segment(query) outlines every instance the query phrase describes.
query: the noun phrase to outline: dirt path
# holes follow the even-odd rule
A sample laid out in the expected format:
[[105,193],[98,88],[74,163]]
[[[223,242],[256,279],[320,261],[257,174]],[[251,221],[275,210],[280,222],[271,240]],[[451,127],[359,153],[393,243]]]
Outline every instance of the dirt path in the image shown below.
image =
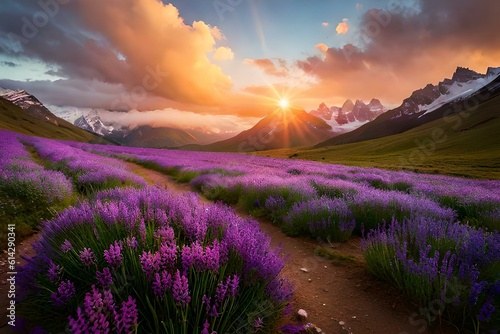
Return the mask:
[[[335,264],[331,261],[314,254],[319,244],[313,240],[304,238],[291,238],[283,234],[279,228],[267,222],[260,220],[261,229],[270,236],[274,247],[281,246],[288,258],[282,274],[293,282],[296,288],[294,300],[294,310],[303,309],[307,311],[308,317],[307,321],[315,324],[327,334],[346,333],[362,334],[375,333],[399,334],[422,333],[422,325],[414,326],[410,321],[410,317],[414,312],[418,312],[416,307],[410,304],[398,293],[385,283],[379,281],[369,274],[363,264],[362,256],[359,239],[353,239],[346,243],[334,245],[336,252],[355,257],[358,261]],[[182,192],[191,191],[189,185],[176,183],[169,177],[161,173],[146,169],[130,162],[128,166],[131,171],[142,176],[152,184],[164,186],[168,189]],[[435,328],[433,333],[459,333],[455,328],[443,324],[442,328]],[[236,208],[238,214],[245,217],[249,215]],[[207,203],[206,199],[200,198]]]

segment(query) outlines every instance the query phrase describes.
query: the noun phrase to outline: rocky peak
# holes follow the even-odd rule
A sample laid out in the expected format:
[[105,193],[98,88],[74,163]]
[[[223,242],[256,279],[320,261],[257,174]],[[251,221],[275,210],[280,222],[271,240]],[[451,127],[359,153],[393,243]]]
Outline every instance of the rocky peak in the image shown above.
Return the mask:
[[468,82],[472,80],[475,80],[479,78],[485,77],[485,75],[476,72],[467,68],[461,67],[457,67],[457,68],[454,74],[453,73],[452,81],[459,82]]
[[347,99],[349,100],[346,100],[342,107],[342,112],[344,113],[348,113],[352,111],[355,105],[354,104],[352,101],[353,100]]

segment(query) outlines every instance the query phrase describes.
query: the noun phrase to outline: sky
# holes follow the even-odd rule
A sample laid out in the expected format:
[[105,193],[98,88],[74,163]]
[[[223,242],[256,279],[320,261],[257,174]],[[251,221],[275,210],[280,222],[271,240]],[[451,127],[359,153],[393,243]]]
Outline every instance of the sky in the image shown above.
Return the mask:
[[91,108],[124,111],[132,110],[129,116],[116,113],[118,123],[139,125],[150,124],[189,128],[216,133],[240,132],[277,108],[279,99],[287,98],[291,104],[309,111],[323,102],[330,106],[341,105],[347,99],[368,101],[377,97],[385,106],[397,106],[416,89],[452,76],[457,66],[467,67],[482,73],[490,66],[500,66],[500,22],[496,16],[500,11],[500,2],[496,0],[182,0],[171,1],[146,0],[3,0],[0,9],[0,87],[27,90],[47,105],[58,109],[87,110]]

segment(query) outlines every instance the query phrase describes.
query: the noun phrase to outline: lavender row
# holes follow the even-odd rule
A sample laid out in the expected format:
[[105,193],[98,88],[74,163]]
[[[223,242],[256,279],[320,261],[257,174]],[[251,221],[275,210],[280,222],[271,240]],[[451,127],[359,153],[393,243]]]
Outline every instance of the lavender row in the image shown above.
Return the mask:
[[37,325],[50,332],[62,331],[67,327],[71,333],[144,333],[159,332],[182,333],[223,333],[270,332],[275,329],[275,321],[288,304],[291,296],[291,286],[277,275],[284,266],[279,250],[270,249],[270,239],[260,231],[257,222],[239,217],[227,206],[202,204],[193,193],[182,196],[152,188],[139,189],[129,188],[98,192],[94,201],[84,202],[63,212],[55,219],[44,224],[41,240],[34,246],[37,254],[18,274],[22,308],[18,311],[33,325]]
[[34,147],[41,158],[49,162],[52,168],[64,172],[67,176],[72,178],[77,188],[81,192],[93,192],[97,190],[129,185],[142,186],[146,185],[145,179],[133,173],[126,170],[125,164],[121,161],[115,159],[99,156],[68,145],[66,142],[61,142],[35,137],[31,137],[26,141]]
[[415,322],[433,323],[440,316],[445,316],[454,323],[471,328],[475,328],[477,333],[500,328],[500,278],[499,274],[500,260],[500,235],[497,231],[489,233],[456,223],[428,218],[398,220],[393,219],[391,223],[370,232],[362,245],[368,268],[376,275],[393,283],[409,297],[420,305],[422,311]]

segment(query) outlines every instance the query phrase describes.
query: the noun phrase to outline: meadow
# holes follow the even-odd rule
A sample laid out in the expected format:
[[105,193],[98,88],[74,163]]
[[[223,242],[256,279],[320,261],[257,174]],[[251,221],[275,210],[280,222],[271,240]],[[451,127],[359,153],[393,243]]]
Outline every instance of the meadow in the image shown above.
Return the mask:
[[[500,181],[468,179],[439,175],[325,164],[315,162],[224,153],[190,152],[134,148],[56,141],[1,131],[0,201],[5,218],[11,212],[30,229],[41,229],[41,239],[34,245],[38,254],[20,272],[22,314],[29,323],[51,331],[66,329],[76,334],[99,330],[123,333],[139,332],[212,333],[275,333],[281,316],[287,312],[293,288],[279,274],[283,266],[282,254],[269,246],[269,239],[260,230],[256,220],[240,218],[230,206],[236,206],[256,217],[268,219],[288,236],[306,236],[332,243],[346,241],[353,237],[360,238],[366,267],[377,277],[392,284],[418,306],[439,305],[440,316],[477,333],[500,328]],[[204,204],[193,194],[181,195],[147,185],[144,179],[126,169],[125,161],[167,174],[217,204]],[[284,326],[282,332],[305,332],[304,328]],[[438,320],[435,313],[428,313],[425,320],[431,324]],[[54,323],[47,313],[60,320]]]

